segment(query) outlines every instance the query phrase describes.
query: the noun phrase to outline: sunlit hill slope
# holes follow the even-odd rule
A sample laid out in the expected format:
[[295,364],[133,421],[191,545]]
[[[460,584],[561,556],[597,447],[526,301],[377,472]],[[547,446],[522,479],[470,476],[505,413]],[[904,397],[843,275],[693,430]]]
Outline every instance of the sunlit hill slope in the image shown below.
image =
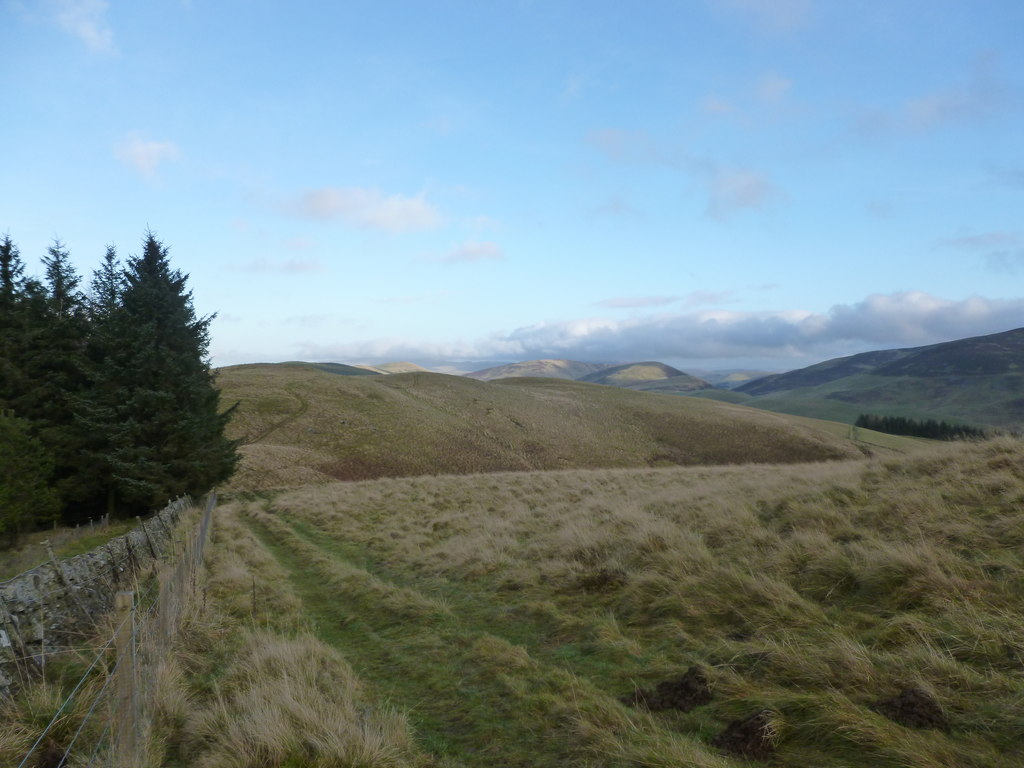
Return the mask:
[[230,430],[242,443],[243,460],[234,482],[241,487],[270,487],[344,479],[517,470],[745,463],[787,463],[847,458],[863,455],[848,439],[789,417],[700,399],[670,397],[557,379],[509,379],[486,383],[442,374],[414,373],[379,376],[339,376],[306,364],[236,366],[220,370],[218,378],[225,404],[239,403]]

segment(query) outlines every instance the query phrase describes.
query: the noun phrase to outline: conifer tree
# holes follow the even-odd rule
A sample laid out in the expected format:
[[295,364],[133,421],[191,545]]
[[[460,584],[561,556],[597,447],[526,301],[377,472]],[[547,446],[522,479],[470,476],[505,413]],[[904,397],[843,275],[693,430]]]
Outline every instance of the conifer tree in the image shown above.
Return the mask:
[[207,354],[211,317],[197,318],[193,309],[191,292],[186,289],[187,276],[171,268],[166,249],[150,231],[145,237],[142,255],[130,259],[125,271],[120,306],[106,321],[119,341],[108,354],[95,386],[116,394],[120,401],[109,407],[107,430],[111,481],[121,510],[150,508],[183,493],[199,494],[231,475],[237,460],[234,443],[223,436],[229,413],[218,413],[219,391],[215,388]]
[[67,521],[75,520],[88,481],[88,468],[82,466],[81,458],[82,436],[75,426],[74,410],[87,384],[85,368],[85,343],[87,331],[84,296],[78,288],[80,278],[71,262],[68,250],[60,240],[55,239],[44,258],[44,302],[42,314],[35,319],[30,347],[25,354],[25,374],[33,386],[22,396],[18,414],[33,421],[33,431],[53,457],[55,465],[54,478]]
[[83,470],[83,496],[91,500],[92,511],[116,516],[119,499],[117,473],[118,456],[127,455],[131,440],[129,427],[122,421],[125,379],[117,373],[116,367],[125,327],[122,305],[124,276],[113,245],[107,247],[101,266],[93,273],[87,304],[89,332],[85,349],[85,367],[88,384],[75,409],[75,428],[81,439],[80,464]]
[[26,405],[25,399],[31,396],[33,383],[27,371],[27,358],[32,352],[34,343],[45,313],[45,291],[38,281],[24,277],[24,266],[18,250],[8,235],[0,243],[0,410],[9,412],[23,410]]
[[59,507],[57,495],[50,486],[52,460],[45,448],[37,439],[33,438],[27,421],[9,416],[0,415],[0,542],[9,547],[17,543],[19,535],[42,523],[55,519]]

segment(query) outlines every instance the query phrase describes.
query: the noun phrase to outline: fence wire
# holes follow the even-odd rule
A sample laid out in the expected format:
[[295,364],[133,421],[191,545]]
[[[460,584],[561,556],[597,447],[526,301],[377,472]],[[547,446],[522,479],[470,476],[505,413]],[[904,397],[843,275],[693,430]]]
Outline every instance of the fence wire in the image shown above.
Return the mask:
[[[92,697],[81,720],[67,744],[57,747],[62,753],[56,768],[64,768],[73,759],[77,764],[102,768],[136,768],[141,765],[149,729],[154,693],[147,685],[161,660],[169,650],[179,623],[185,602],[193,593],[198,569],[201,565],[213,510],[216,504],[216,493],[211,493],[199,520],[185,536],[181,546],[172,547],[173,559],[159,563],[155,575],[143,589],[119,592],[114,625],[98,646],[93,635],[91,648],[66,649],[70,652],[95,651],[90,664],[16,768],[26,768],[34,757],[38,758],[41,747],[79,695]],[[97,670],[102,670],[103,681],[93,693],[85,686]],[[91,725],[100,730],[94,741],[86,737]]]

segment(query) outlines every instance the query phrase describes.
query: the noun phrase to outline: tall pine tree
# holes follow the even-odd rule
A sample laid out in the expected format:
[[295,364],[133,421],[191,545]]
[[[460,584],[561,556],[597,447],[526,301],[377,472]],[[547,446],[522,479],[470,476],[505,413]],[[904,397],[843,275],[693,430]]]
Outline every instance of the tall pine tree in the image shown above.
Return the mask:
[[[97,427],[103,427],[108,449],[111,489],[115,495],[118,511],[129,512],[152,507],[183,493],[198,494],[230,476],[237,461],[234,443],[223,436],[230,412],[219,413],[219,397],[207,355],[211,317],[197,318],[186,286],[187,276],[171,268],[166,249],[150,231],[145,237],[142,255],[130,259],[125,272],[120,304],[95,330],[118,340],[97,369],[93,389],[116,394],[117,404],[104,403],[93,413]],[[103,282],[104,266],[96,279],[113,290],[117,287]]]

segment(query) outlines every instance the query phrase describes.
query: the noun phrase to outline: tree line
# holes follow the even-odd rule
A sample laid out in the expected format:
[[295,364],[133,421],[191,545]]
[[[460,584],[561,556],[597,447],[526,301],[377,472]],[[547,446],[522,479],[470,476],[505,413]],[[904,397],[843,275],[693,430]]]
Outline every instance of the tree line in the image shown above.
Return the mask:
[[223,434],[231,412],[221,409],[208,356],[210,317],[196,317],[186,276],[170,266],[167,248],[150,232],[145,233],[141,254],[121,264],[115,248],[110,245],[87,286],[83,286],[64,243],[55,239],[42,260],[43,278],[27,277],[23,259],[9,235],[0,240],[0,536],[12,543],[20,531],[58,519],[70,524],[107,513],[123,517],[142,513],[184,493],[199,495],[231,475],[237,461],[236,445]]
[[982,429],[965,425],[947,423],[946,421],[920,420],[897,416],[882,416],[862,414],[855,421],[854,426],[895,435],[912,436],[940,440],[949,440],[983,438],[987,435]]

